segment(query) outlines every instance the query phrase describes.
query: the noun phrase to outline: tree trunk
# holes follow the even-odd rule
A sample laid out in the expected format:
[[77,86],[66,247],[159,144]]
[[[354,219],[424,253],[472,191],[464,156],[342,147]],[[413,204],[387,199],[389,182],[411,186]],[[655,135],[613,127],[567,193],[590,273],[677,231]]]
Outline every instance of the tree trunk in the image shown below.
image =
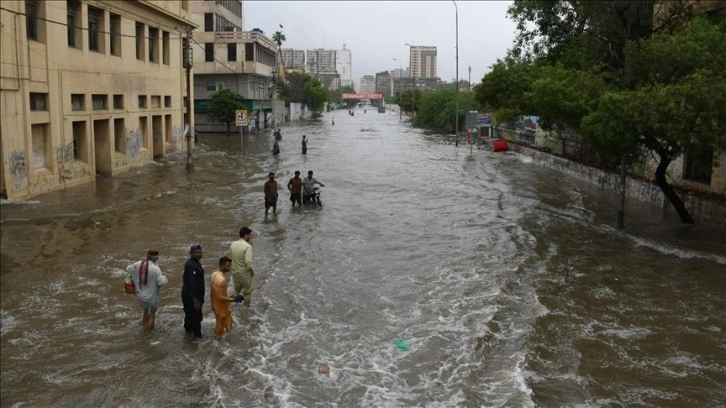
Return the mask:
[[658,152],[660,161],[656,170],[655,175],[656,182],[666,196],[674,207],[680,217],[682,222],[685,223],[693,224],[694,220],[686,208],[683,202],[666,180],[666,170],[671,161],[670,157],[664,152]]

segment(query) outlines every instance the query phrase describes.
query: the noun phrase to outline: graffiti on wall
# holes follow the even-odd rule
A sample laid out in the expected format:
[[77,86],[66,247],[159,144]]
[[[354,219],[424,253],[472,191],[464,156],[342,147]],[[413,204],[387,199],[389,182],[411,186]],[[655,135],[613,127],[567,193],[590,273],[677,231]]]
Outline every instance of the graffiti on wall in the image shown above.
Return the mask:
[[127,129],[125,130],[126,148],[126,155],[129,161],[137,161],[140,157],[140,153],[142,145],[142,134],[137,130]]
[[26,153],[23,151],[14,151],[9,156],[8,160],[4,163],[5,167],[9,169],[13,179],[12,183],[14,192],[24,191],[28,185],[26,158]]

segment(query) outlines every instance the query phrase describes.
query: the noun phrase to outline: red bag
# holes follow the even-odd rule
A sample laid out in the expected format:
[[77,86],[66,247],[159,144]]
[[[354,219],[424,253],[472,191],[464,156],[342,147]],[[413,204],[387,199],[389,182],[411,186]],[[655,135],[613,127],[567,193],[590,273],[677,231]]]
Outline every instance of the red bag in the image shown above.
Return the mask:
[[124,280],[124,290],[126,294],[135,294],[136,290],[136,288],[132,278],[131,275],[127,275]]

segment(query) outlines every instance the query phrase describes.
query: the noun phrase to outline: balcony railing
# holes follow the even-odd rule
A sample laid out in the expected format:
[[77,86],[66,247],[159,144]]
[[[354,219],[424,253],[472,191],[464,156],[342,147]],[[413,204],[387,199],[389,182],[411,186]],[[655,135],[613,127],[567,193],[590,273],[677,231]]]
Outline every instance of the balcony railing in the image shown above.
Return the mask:
[[236,31],[238,32],[229,31],[227,32],[215,32],[215,42],[224,43],[257,43],[274,52],[277,52],[277,44],[272,40],[260,33],[252,31]]

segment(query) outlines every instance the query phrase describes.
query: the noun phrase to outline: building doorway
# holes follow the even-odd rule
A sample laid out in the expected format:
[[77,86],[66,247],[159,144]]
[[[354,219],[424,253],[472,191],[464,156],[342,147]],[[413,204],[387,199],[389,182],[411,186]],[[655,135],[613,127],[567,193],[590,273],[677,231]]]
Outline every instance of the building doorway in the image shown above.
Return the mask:
[[109,119],[103,120],[94,120],[93,123],[94,145],[94,151],[96,175],[111,176],[113,171],[112,148]]

